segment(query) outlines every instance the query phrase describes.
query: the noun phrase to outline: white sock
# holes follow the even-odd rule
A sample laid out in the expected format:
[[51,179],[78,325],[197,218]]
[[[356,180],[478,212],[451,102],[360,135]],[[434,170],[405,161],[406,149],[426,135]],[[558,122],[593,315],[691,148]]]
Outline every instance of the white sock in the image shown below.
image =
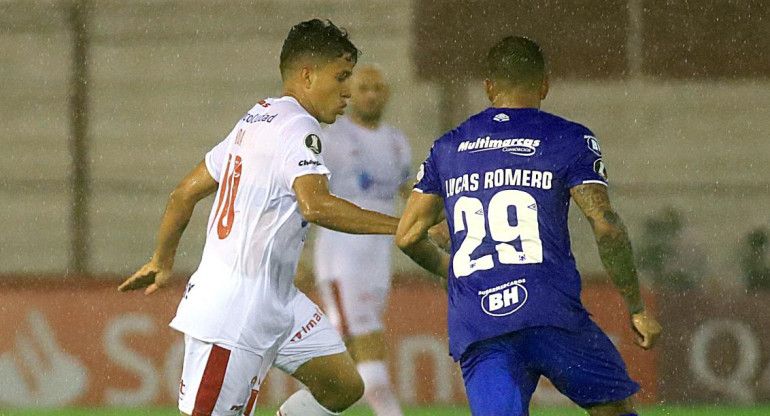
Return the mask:
[[308,390],[300,389],[287,399],[280,407],[275,416],[332,416],[339,415],[339,413],[335,413],[328,410],[319,403],[316,400]]
[[390,383],[386,365],[384,361],[367,361],[358,364],[357,369],[363,379],[365,387],[364,398],[377,416],[403,416],[397,397]]

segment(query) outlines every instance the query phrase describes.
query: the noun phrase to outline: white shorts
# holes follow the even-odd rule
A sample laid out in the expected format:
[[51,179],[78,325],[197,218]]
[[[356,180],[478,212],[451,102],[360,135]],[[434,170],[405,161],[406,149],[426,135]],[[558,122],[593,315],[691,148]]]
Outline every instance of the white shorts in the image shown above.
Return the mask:
[[384,330],[383,318],[391,282],[391,252],[393,244],[393,236],[367,235],[351,235],[324,230],[320,230],[314,247],[314,266],[317,283],[323,305],[333,324],[344,337],[360,335]]
[[341,353],[346,350],[344,343],[328,319],[310,299],[300,293],[294,300],[294,326],[288,337],[266,352],[264,357],[250,351],[227,345],[202,341],[185,335],[185,348],[184,361],[178,401],[179,411],[189,415],[224,415],[231,416],[252,414],[257,400],[260,385],[272,365],[289,374],[293,373],[303,364],[313,358]]
[[185,335],[185,346],[184,361],[180,385],[178,405],[180,411],[188,415],[250,415],[256,402],[260,384],[271,366],[261,356],[246,350],[205,342]]
[[290,336],[279,346],[273,365],[277,368],[290,375],[294,373],[300,366],[313,358],[341,353],[346,351],[346,347],[338,332],[334,328],[328,316],[322,312],[320,308],[302,293],[300,293],[294,303],[295,322]]

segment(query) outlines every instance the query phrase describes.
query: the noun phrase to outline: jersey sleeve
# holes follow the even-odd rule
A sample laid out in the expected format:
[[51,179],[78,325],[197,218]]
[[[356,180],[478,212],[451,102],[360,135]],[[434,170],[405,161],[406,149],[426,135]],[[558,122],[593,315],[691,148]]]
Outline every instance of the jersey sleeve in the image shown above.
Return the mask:
[[607,186],[607,175],[602,156],[601,150],[597,139],[590,130],[584,128],[576,133],[579,136],[576,141],[576,152],[567,170],[567,183],[570,188],[583,184],[592,183],[597,183]]
[[220,182],[222,166],[228,146],[230,135],[215,146],[205,155],[204,160],[206,166],[209,173],[216,182]]
[[416,177],[417,182],[414,187],[414,190],[422,193],[435,194],[441,194],[442,190],[441,183],[436,166],[436,156],[437,152],[435,142],[427,158],[419,168]]
[[284,132],[286,139],[286,151],[282,168],[282,177],[284,186],[291,191],[296,178],[310,174],[320,174],[330,176],[330,171],[324,164],[322,153],[323,148],[322,133],[320,125],[309,117],[301,116],[287,124]]

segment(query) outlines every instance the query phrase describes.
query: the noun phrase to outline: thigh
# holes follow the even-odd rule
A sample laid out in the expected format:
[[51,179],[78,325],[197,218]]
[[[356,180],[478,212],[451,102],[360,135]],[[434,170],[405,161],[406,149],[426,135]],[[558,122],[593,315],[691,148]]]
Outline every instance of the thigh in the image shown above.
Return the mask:
[[638,391],[639,385],[629,377],[625,364],[618,351],[603,331],[590,320],[580,331],[574,332],[556,328],[537,328],[527,332],[529,359],[538,364],[544,376],[548,378],[560,392],[583,408],[590,408],[599,405],[624,401]]
[[179,393],[179,410],[186,414],[237,415],[250,414],[256,402],[260,384],[269,368],[269,363],[265,362],[261,356],[251,352],[229,346],[206,342],[185,335],[185,351],[182,376]]
[[273,365],[286,373],[291,375],[301,366],[314,358],[328,356],[345,352],[346,347],[342,339],[331,323],[328,317],[323,313],[319,307],[303,294],[299,293],[295,299],[293,307],[294,315],[294,326],[288,338],[279,346]]
[[530,398],[536,387],[539,374],[533,371],[516,352],[508,336],[482,341],[471,346],[461,359],[461,365],[468,401],[473,415],[496,416],[525,416],[529,414],[528,409]]

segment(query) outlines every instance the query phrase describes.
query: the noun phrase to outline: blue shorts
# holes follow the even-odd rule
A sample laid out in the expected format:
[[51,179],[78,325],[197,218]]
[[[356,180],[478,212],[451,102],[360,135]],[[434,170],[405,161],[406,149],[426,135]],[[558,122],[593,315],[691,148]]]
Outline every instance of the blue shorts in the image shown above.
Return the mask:
[[473,415],[495,416],[527,416],[530,400],[541,375],[549,379],[559,391],[581,407],[586,408],[605,403],[620,401],[636,393],[641,387],[630,378],[620,354],[606,335],[595,323],[589,321],[578,333],[555,327],[539,327],[529,328],[474,343],[465,352],[460,361],[471,411]]

